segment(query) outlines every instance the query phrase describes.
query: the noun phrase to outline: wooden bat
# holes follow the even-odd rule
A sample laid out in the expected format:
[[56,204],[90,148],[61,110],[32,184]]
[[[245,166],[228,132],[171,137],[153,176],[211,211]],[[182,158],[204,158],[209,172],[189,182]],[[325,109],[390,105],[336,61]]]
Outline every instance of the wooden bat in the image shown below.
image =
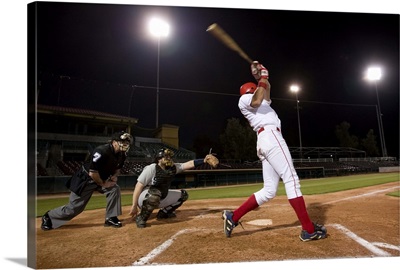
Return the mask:
[[209,32],[226,46],[232,50],[236,52],[244,59],[249,63],[251,64],[253,61],[240,47],[233,39],[233,38],[224,31],[218,24],[214,23],[208,27],[206,31]]

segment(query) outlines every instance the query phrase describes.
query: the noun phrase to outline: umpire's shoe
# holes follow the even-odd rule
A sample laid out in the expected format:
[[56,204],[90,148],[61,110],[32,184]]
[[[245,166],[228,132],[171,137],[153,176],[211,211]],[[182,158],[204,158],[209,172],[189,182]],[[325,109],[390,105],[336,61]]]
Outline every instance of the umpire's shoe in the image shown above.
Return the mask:
[[43,230],[49,230],[53,229],[52,224],[52,222],[48,214],[48,210],[42,217],[42,221],[41,228]]
[[300,236],[299,236],[301,241],[305,242],[307,241],[323,239],[327,237],[327,230],[325,227],[325,226],[315,223],[313,223],[314,227],[314,232],[310,234],[306,230],[302,230]]
[[122,227],[122,223],[120,221],[117,217],[110,217],[105,220],[104,226],[106,227],[110,227],[110,226],[115,228],[119,228]]

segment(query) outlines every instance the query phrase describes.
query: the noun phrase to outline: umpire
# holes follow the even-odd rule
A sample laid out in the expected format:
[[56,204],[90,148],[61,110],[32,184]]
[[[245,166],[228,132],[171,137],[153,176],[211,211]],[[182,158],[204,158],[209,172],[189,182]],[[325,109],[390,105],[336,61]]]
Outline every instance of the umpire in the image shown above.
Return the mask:
[[104,226],[118,228],[123,225],[117,217],[122,214],[121,203],[121,195],[120,188],[117,184],[117,178],[124,163],[129,149],[132,142],[132,136],[124,131],[113,134],[111,140],[106,144],[96,147],[91,155],[91,159],[79,168],[75,173],[67,182],[66,185],[71,191],[68,204],[59,207],[48,211],[42,217],[42,221],[41,230],[47,230],[56,229],[80,214],[84,210],[92,195],[96,191],[106,195],[107,202],[105,220]]

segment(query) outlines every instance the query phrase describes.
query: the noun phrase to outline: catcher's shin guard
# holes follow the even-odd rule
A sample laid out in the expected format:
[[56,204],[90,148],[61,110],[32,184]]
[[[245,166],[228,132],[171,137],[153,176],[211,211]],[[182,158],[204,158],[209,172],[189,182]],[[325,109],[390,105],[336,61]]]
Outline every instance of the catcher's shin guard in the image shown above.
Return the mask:
[[161,199],[161,193],[159,190],[155,189],[149,189],[143,201],[143,202],[140,213],[137,217],[136,220],[136,224],[138,228],[142,228],[146,227],[146,223],[147,221],[154,209],[158,207]]
[[186,190],[181,189],[181,198],[175,203],[160,209],[157,215],[157,219],[162,219],[171,218],[176,216],[174,212],[177,209],[187,200],[189,196]]

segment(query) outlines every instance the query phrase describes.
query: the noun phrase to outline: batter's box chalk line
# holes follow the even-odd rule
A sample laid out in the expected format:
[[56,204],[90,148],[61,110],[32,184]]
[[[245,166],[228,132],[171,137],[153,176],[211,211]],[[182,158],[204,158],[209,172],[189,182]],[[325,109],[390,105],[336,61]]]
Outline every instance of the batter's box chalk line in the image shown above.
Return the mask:
[[374,242],[370,244],[373,244],[375,246],[387,249],[390,249],[395,250],[400,252],[400,246],[397,246],[385,243],[377,242]]
[[[343,233],[348,237],[370,251],[376,256],[389,257],[393,256],[390,253],[383,250],[381,248],[391,249],[395,250],[400,251],[400,247],[385,243],[375,242],[370,242],[360,237],[342,225],[340,224],[331,224],[325,226],[329,226],[333,227]],[[138,266],[151,264],[151,261],[160,254],[173,244],[174,240],[179,236],[183,234],[191,233],[201,231],[211,231],[206,229],[184,229],[179,231],[163,243],[151,251],[145,256],[136,261],[131,265]],[[272,220],[268,219],[260,219],[247,222],[248,224],[263,226],[268,225],[272,225]]]
[[136,261],[131,265],[135,266],[139,266],[148,264],[156,257],[164,251],[170,246],[171,246],[175,239],[180,235],[204,230],[205,229],[184,229],[179,231],[170,238],[167,240],[162,244],[151,251],[144,257],[143,257]]
[[400,247],[397,247],[389,244],[383,243],[368,242],[368,241],[360,237],[345,227],[339,224],[333,224],[329,226],[331,226],[335,228],[343,233],[348,237],[367,249],[377,256],[388,257],[389,257],[393,256],[389,253],[379,248],[379,247],[390,248],[398,250],[400,250]]

